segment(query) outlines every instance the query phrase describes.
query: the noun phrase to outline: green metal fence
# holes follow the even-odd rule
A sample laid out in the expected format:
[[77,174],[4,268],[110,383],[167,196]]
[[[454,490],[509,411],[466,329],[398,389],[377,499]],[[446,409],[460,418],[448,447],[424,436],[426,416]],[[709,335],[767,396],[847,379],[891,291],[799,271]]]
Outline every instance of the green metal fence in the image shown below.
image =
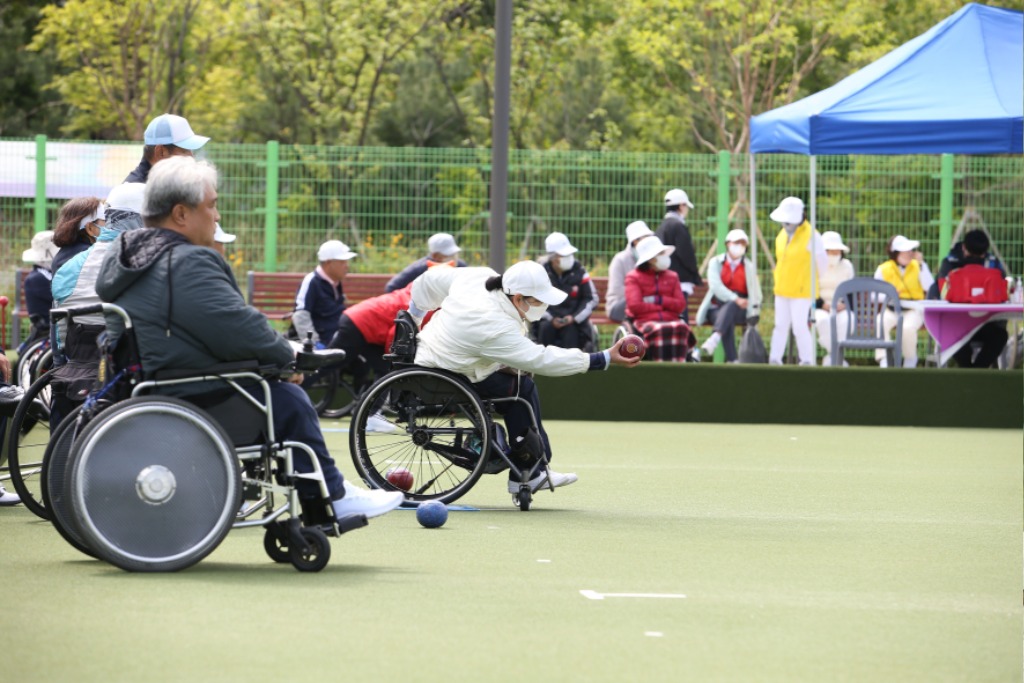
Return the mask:
[[[455,234],[469,263],[485,264],[488,252],[489,149],[362,148],[209,143],[200,153],[220,168],[220,206],[223,227],[239,236],[229,256],[239,275],[248,270],[308,270],[313,264],[317,245],[328,238],[342,239],[361,254],[351,265],[356,272],[394,272],[425,253],[426,237],[439,231]],[[580,250],[579,257],[595,275],[604,274],[612,255],[624,246],[624,226],[640,218],[656,228],[663,216],[662,196],[670,187],[684,187],[695,206],[688,217],[700,261],[713,250],[717,238],[733,226],[750,230],[750,157],[742,154],[699,155],[517,150],[510,157],[507,252],[511,261],[539,255],[548,232],[564,231]],[[1024,272],[1024,159],[1020,157],[883,156],[840,156],[816,158],[816,228],[841,232],[859,274],[870,275],[885,258],[885,241],[897,233],[922,241],[928,262],[935,267],[960,226],[987,228],[1010,273]],[[34,231],[53,225],[61,202],[83,194],[101,195],[131,171],[142,153],[139,144],[48,141],[41,136],[31,140],[0,139],[0,293],[13,294],[13,274]],[[808,157],[789,155],[756,156],[756,221],[769,245],[778,231],[767,216],[782,197],[793,194],[808,200],[812,179]],[[766,290],[770,294],[770,265],[762,243],[757,245],[758,264]]]

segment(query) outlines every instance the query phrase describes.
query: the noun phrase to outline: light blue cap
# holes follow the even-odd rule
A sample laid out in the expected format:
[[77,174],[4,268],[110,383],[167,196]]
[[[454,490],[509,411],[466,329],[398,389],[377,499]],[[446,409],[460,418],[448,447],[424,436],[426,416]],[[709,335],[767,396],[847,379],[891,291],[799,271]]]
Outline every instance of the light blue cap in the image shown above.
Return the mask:
[[189,150],[197,150],[207,143],[210,138],[194,134],[187,120],[180,116],[169,114],[163,114],[153,119],[148,125],[144,135],[144,144],[149,145],[173,145]]

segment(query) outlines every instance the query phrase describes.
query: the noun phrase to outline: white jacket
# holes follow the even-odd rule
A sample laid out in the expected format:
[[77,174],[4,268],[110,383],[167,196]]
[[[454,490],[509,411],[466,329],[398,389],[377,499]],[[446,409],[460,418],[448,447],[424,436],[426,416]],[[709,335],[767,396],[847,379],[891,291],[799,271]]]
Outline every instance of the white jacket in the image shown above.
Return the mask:
[[486,266],[473,268],[432,268],[416,279],[412,289],[412,302],[422,311],[439,309],[419,333],[415,361],[417,365],[440,368],[461,374],[474,383],[482,381],[503,366],[542,375],[561,376],[584,373],[590,368],[590,356],[583,351],[536,344],[527,337],[527,327],[508,297],[500,291],[486,291],[485,280],[498,274]]

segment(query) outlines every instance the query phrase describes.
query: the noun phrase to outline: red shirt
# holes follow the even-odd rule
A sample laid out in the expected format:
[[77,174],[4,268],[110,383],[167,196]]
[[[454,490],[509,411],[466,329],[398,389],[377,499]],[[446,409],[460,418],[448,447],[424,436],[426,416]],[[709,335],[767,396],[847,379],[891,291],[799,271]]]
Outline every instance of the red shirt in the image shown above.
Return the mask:
[[747,282],[745,272],[745,268],[743,260],[739,261],[738,266],[733,270],[727,257],[722,264],[721,275],[722,282],[725,287],[744,298],[748,297]]

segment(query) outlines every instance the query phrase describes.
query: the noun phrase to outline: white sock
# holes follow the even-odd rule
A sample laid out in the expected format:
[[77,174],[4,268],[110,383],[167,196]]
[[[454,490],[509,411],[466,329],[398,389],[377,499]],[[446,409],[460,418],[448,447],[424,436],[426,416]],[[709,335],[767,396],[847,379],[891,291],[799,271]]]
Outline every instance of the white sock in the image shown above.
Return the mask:
[[721,337],[718,332],[713,332],[701,347],[710,354],[714,352],[718,345],[720,341]]

